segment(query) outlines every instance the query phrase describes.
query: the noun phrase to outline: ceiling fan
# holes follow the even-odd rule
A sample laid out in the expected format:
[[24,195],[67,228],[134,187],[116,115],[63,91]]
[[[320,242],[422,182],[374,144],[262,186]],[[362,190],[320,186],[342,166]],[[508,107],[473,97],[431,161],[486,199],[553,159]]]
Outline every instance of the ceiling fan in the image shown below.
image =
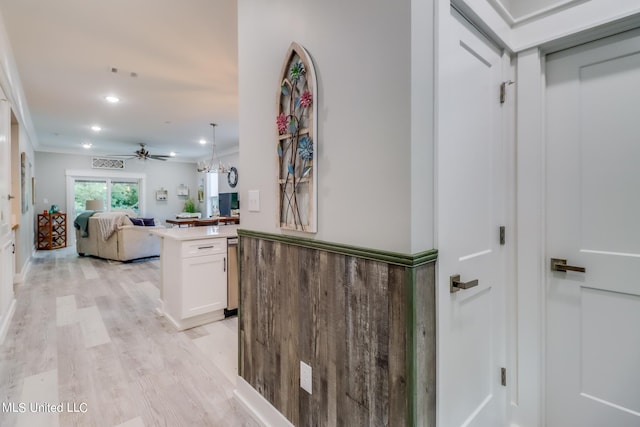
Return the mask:
[[147,144],[139,143],[140,147],[137,151],[136,149],[133,154],[119,155],[113,155],[116,157],[126,157],[129,159],[137,158],[136,159],[144,160],[151,159],[165,161],[172,156],[166,155],[153,155],[145,148]]

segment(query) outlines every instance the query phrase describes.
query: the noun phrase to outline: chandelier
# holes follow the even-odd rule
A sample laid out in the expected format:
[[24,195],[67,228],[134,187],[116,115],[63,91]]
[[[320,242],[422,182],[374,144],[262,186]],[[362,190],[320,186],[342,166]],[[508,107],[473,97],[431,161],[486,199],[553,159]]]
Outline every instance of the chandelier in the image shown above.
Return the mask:
[[223,165],[221,161],[217,158],[216,154],[215,131],[216,124],[211,122],[213,136],[212,143],[212,153],[211,157],[208,162],[202,161],[197,162],[197,171],[207,173],[215,172],[222,173],[228,173],[229,169]]

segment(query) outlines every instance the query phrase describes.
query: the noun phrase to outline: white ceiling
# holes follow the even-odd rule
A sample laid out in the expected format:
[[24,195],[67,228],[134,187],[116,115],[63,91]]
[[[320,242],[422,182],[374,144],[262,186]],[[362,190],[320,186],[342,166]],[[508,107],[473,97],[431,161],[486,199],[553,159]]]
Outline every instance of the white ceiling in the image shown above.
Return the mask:
[[[172,151],[177,153],[176,160],[190,160],[211,156],[212,122],[216,122],[216,152],[233,151],[238,146],[237,8],[235,0],[0,0],[0,7],[38,139],[35,150],[43,151],[103,154],[132,154],[144,142],[151,154],[165,155]],[[122,100],[116,105],[106,103],[103,97],[115,93]],[[99,124],[104,129],[97,134],[90,130],[91,124]],[[86,141],[93,143],[91,150],[84,150],[80,144]],[[198,143],[201,137],[210,142],[205,147]],[[118,68],[117,74],[110,71],[112,67]]]

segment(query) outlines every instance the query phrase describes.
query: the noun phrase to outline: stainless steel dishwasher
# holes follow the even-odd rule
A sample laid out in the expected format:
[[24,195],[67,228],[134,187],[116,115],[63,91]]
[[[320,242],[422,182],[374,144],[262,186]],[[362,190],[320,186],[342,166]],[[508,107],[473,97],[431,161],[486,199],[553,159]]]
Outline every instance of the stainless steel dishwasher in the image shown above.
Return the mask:
[[227,307],[224,312],[226,317],[232,316],[237,314],[238,306],[238,291],[239,287],[238,266],[238,237],[233,238],[228,238],[227,243],[228,256],[227,257],[228,261],[227,284]]

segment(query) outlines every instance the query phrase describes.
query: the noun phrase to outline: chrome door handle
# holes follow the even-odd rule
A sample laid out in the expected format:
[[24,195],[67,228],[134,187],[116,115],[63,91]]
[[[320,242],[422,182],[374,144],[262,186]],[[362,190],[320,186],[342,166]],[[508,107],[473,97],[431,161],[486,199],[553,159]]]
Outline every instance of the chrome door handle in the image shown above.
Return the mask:
[[567,259],[562,259],[550,258],[550,265],[551,271],[556,271],[565,272],[570,271],[586,273],[586,268],[582,267],[567,265]]
[[478,279],[473,280],[468,282],[460,282],[460,275],[454,275],[450,277],[450,293],[455,293],[462,289],[468,289],[476,286],[479,284]]

